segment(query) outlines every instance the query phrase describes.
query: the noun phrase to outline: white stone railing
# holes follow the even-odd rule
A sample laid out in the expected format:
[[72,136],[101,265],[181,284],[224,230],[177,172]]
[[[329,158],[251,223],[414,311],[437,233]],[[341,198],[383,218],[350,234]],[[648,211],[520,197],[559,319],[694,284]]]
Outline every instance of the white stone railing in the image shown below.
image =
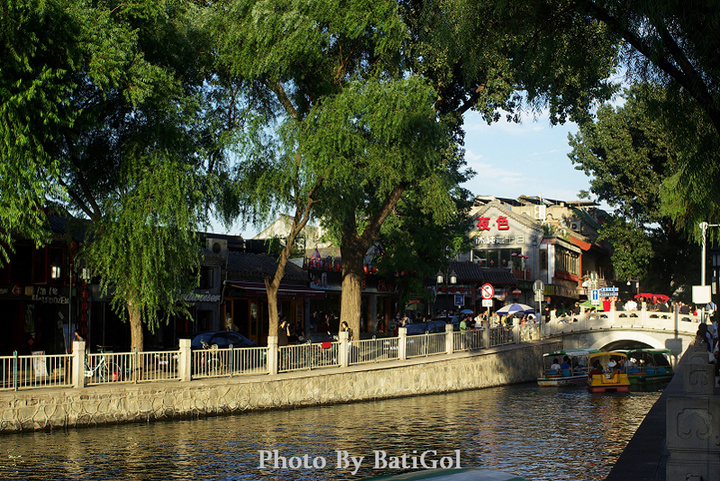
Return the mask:
[[569,333],[594,330],[613,329],[676,331],[683,334],[694,335],[697,330],[700,317],[690,314],[680,314],[676,312],[663,312],[642,309],[627,311],[588,312],[583,309],[580,314],[575,315],[571,314],[560,317],[551,316],[550,320],[543,326],[543,337],[559,337]]
[[705,345],[691,345],[685,354],[681,368],[682,379],[673,379],[672,384],[683,382],[680,390],[668,388],[670,392],[666,402],[666,445],[669,455],[666,466],[666,480],[671,481],[677,480],[706,481],[720,479],[720,396],[715,395],[716,378],[713,364],[708,363],[708,352]]
[[216,348],[192,350],[189,339],[181,339],[179,349],[175,351],[116,353],[112,352],[86,353],[85,341],[73,342],[73,354],[66,355],[0,356],[0,390],[14,390],[47,387],[68,387],[83,388],[87,386],[133,383],[177,381],[186,382],[198,379],[219,378],[247,375],[274,375],[280,373],[334,367],[344,368],[356,364],[390,362],[418,357],[445,356],[461,351],[470,351],[540,339],[539,323],[488,328],[486,324],[478,330],[454,331],[452,324],[447,324],[445,332],[407,336],[407,328],[400,328],[398,337],[350,341],[347,332],[340,332],[338,341],[319,343],[309,343],[287,346],[277,346],[277,337],[268,337],[268,347],[220,349]]

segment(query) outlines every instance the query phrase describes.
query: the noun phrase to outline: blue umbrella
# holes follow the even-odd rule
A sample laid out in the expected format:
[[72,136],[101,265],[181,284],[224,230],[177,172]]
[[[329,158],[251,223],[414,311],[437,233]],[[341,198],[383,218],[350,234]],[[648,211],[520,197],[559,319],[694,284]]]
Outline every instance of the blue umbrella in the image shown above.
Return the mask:
[[509,315],[521,313],[526,314],[534,314],[536,310],[532,307],[524,304],[518,303],[515,303],[504,306],[497,311],[497,314],[504,315]]

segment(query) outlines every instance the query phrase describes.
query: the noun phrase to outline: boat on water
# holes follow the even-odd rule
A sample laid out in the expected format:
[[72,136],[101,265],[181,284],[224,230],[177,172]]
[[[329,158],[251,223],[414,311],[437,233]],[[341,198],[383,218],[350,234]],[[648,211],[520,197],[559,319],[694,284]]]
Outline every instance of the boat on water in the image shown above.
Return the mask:
[[566,349],[544,353],[543,356],[543,372],[542,376],[537,378],[538,385],[542,387],[555,387],[577,385],[581,385],[587,381],[589,369],[589,354],[600,351],[585,349]]
[[589,354],[590,367],[591,366],[587,379],[587,383],[589,391],[594,393],[615,392],[630,392],[630,383],[627,373],[627,354],[622,351],[602,351]]
[[670,380],[674,373],[669,360],[671,353],[670,349],[637,348],[625,351],[627,355],[627,375],[632,385],[641,385],[656,382],[666,382]]

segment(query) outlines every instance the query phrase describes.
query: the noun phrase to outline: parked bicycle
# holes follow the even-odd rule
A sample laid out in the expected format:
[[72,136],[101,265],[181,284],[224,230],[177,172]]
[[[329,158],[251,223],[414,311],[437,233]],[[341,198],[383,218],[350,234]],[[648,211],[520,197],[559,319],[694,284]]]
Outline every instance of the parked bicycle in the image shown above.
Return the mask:
[[222,361],[218,346],[215,344],[209,345],[206,341],[201,341],[203,351],[200,358],[200,372],[205,375],[209,375],[214,376],[223,374],[227,372],[227,365]]
[[[120,366],[113,362],[108,360],[108,356],[105,354],[103,346],[97,346],[100,356],[86,356],[84,376],[89,379],[98,381],[102,383],[122,380],[122,376],[123,372],[121,366]],[[98,359],[100,360],[93,363],[92,359]]]

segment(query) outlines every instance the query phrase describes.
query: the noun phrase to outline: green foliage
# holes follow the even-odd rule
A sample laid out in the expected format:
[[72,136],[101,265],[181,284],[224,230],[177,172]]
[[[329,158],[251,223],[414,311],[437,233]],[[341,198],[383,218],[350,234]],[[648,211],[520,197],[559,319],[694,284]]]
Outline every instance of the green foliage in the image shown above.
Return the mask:
[[[171,315],[187,313],[187,305],[182,296],[198,284],[198,279],[191,274],[199,271],[199,242],[194,231],[187,228],[198,223],[196,207],[200,201],[190,173],[173,159],[152,157],[144,160],[145,165],[128,172],[125,185],[131,186],[114,207],[109,207],[102,221],[94,223],[89,234],[94,240],[81,252],[81,259],[94,268],[94,274],[100,275],[102,291],[113,294],[113,306],[117,312],[125,312],[127,300],[138,302],[141,318],[152,332],[163,320],[167,321]],[[165,318],[158,317],[161,312]]]
[[673,221],[666,205],[668,195],[663,193],[673,184],[678,173],[683,171],[681,157],[686,155],[684,143],[669,133],[663,113],[669,104],[667,91],[657,86],[639,85],[626,91],[624,106],[615,108],[607,105],[597,110],[597,122],[581,124],[579,133],[570,139],[572,162],[589,176],[592,193],[615,209],[611,218],[602,226],[600,238],[608,240],[613,246],[613,260],[618,280],[641,278],[644,286],[662,292],[672,292],[689,281],[691,260],[698,252],[687,244],[694,234],[692,227]]
[[[83,261],[102,278],[103,288],[114,293],[114,307],[121,313],[131,303],[152,330],[158,324],[156,312],[162,310],[167,315],[183,307],[181,292],[193,285],[191,276],[198,264],[197,240],[193,235],[202,223],[210,192],[218,179],[211,174],[222,160],[223,125],[213,110],[219,97],[207,80],[213,77],[206,34],[198,29],[199,12],[191,1],[174,0],[96,3],[83,0],[0,2],[0,50],[5,61],[0,72],[0,134],[4,140],[3,165],[0,169],[0,199],[9,207],[1,215],[12,219],[0,227],[3,236],[19,219],[38,240],[39,208],[53,202],[71,214],[92,221]],[[133,325],[133,346],[142,349],[141,329]],[[18,217],[18,210],[31,217],[30,221]],[[18,200],[9,200],[9,192],[17,193]]]

